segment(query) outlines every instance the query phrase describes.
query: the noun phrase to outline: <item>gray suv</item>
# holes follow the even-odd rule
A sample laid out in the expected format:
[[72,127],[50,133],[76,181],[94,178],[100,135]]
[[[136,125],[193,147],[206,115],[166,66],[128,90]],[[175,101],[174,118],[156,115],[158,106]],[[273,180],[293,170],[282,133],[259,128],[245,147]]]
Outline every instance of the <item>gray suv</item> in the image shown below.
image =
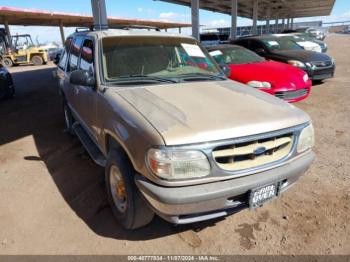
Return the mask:
[[236,82],[227,79],[216,63],[192,37],[154,32],[129,30],[79,31],[68,38],[58,66],[59,89],[63,99],[64,113],[67,130],[78,137],[94,161],[104,167],[107,193],[115,217],[125,229],[135,229],[148,224],[156,213],[164,219],[175,224],[184,224],[226,216],[247,207],[256,208],[273,199],[292,186],[308,168],[313,160],[314,131],[309,116],[302,111],[274,97]]

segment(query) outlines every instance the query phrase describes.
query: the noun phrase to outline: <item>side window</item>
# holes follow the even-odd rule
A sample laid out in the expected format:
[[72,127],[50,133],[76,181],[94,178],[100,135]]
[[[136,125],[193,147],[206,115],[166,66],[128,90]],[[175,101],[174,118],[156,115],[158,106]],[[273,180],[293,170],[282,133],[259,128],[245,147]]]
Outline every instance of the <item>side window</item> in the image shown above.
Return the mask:
[[93,76],[94,74],[94,45],[92,40],[88,39],[86,39],[83,44],[82,46],[81,53],[81,57],[80,62],[79,69],[87,71]]
[[260,43],[261,42],[251,40],[250,47],[251,50],[255,51],[260,49],[261,51],[261,49],[265,50],[264,46]]
[[61,58],[59,62],[58,67],[62,69],[62,70],[66,70],[65,69],[67,62],[68,57],[70,48],[71,46],[72,39],[70,38],[68,38],[65,43],[64,48],[63,52],[62,50]]
[[70,72],[74,71],[78,69],[78,62],[81,48],[82,38],[83,37],[78,37],[74,39],[72,44],[71,46],[70,55],[67,67],[67,71]]

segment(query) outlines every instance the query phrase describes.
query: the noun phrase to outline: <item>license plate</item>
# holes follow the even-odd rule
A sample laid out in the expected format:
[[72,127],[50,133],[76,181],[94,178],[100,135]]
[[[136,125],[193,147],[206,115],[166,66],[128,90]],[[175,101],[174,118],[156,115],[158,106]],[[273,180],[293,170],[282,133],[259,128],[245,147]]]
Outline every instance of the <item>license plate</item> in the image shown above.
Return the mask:
[[266,186],[256,189],[252,190],[250,194],[250,206],[251,208],[255,208],[259,207],[263,204],[271,200],[277,196],[278,190],[277,191],[278,188],[276,184],[271,185]]

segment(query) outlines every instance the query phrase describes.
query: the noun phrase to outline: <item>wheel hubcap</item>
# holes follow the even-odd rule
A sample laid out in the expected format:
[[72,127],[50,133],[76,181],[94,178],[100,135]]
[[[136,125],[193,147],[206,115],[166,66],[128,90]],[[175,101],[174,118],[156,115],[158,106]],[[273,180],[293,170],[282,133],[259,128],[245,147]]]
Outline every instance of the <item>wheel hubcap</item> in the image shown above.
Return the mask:
[[113,165],[110,170],[110,186],[113,199],[114,203],[117,208],[121,213],[125,213],[127,206],[127,197],[124,179],[123,178],[120,172],[119,168]]

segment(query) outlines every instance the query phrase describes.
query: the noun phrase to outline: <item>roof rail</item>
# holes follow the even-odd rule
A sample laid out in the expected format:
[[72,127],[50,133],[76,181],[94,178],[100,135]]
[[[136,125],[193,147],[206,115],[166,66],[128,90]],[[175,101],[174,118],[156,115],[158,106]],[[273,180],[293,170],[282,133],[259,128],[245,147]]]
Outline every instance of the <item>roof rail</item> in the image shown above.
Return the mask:
[[88,27],[80,27],[76,28],[75,32],[77,33],[80,32],[93,31],[94,29],[94,27],[92,26]]
[[124,30],[137,29],[144,29],[151,30],[160,31],[160,28],[151,26],[137,25],[118,25],[114,26],[109,26],[110,29],[120,29]]

